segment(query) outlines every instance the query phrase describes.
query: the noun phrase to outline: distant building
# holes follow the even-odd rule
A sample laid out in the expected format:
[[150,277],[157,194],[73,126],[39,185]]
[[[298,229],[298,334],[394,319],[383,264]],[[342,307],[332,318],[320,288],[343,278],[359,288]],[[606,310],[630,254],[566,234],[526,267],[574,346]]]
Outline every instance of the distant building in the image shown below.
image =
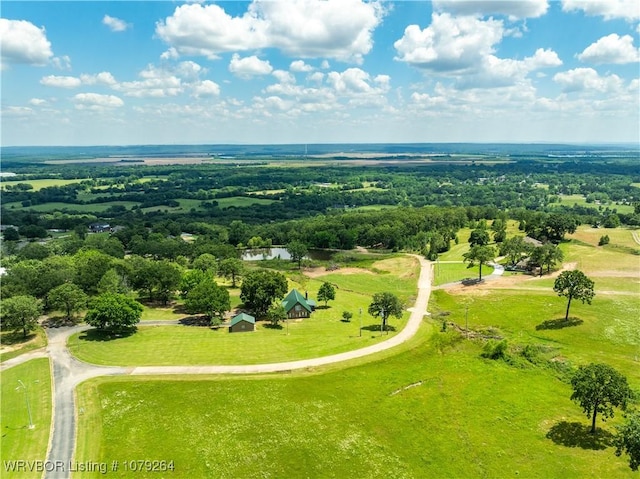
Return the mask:
[[543,245],[544,244],[540,241],[533,238],[529,236],[525,236],[523,240],[526,243],[534,247],[539,247]]
[[241,313],[232,318],[229,329],[229,332],[244,332],[255,331],[255,318],[252,316],[245,313]]
[[314,300],[309,299],[307,295],[303,296],[300,292],[295,289],[292,289],[282,302],[282,304],[289,319],[302,318],[308,318],[315,309],[316,304]]
[[88,226],[90,227],[89,228],[90,232],[96,233],[105,232],[111,232],[111,227],[109,223],[93,223]]

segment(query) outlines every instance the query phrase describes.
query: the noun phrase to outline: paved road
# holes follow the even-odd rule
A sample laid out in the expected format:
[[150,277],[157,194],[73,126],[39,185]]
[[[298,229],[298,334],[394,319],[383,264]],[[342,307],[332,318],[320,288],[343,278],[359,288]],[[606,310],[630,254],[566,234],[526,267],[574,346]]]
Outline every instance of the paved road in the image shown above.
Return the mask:
[[[417,297],[407,324],[401,332],[387,340],[368,347],[329,356],[289,362],[249,365],[189,366],[156,366],[130,368],[122,367],[107,367],[88,364],[73,358],[66,347],[67,338],[77,332],[89,329],[87,325],[46,329],[49,343],[46,351],[51,359],[54,379],[52,425],[47,461],[59,461],[68,466],[73,458],[75,447],[75,405],[74,390],[79,383],[94,377],[110,375],[225,374],[249,374],[285,371],[315,367],[362,357],[394,347],[408,340],[416,334],[426,313],[431,289],[432,266],[430,262],[419,256],[414,256],[420,261],[421,267]],[[64,479],[70,476],[69,471],[53,471],[45,474],[45,479]],[[173,321],[144,321],[139,326],[179,324]],[[8,361],[2,365],[3,370],[27,360],[18,361],[17,357],[10,365]],[[30,353],[28,359],[47,356],[41,351]]]
[[75,446],[75,388],[78,384],[90,378],[105,375],[125,374],[130,370],[118,367],[101,367],[84,363],[72,357],[66,346],[66,342],[69,336],[75,333],[90,328],[86,325],[74,327],[54,328],[47,329],[48,343],[47,349],[52,363],[53,375],[53,402],[52,425],[47,460],[52,462],[61,461],[65,469],[45,473],[45,478],[50,479],[67,478],[71,475],[67,469],[73,457]]

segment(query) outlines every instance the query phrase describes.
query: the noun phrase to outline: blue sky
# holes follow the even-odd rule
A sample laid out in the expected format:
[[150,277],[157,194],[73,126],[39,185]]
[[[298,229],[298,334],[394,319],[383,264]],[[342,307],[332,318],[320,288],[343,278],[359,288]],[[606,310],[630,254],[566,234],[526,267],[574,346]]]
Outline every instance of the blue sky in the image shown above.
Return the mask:
[[640,141],[640,2],[636,0],[447,0],[398,2],[349,0],[255,0],[251,2],[56,2],[3,1],[0,22],[2,45],[2,145],[100,145],[222,143],[449,142],[564,142],[615,143]]

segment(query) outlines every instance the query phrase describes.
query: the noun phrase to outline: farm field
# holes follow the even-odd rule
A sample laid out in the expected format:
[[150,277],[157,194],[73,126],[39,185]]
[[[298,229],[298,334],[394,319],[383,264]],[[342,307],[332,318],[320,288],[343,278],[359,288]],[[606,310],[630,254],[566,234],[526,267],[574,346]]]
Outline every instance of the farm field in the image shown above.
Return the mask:
[[[0,405],[3,412],[0,418],[0,426],[2,433],[0,440],[0,447],[3,461],[16,460],[32,461],[36,460],[45,461],[50,429],[52,404],[51,397],[51,382],[49,360],[45,358],[31,360],[2,372],[1,394]],[[41,477],[39,473],[15,473],[8,474],[3,463],[1,476],[16,478],[28,478]],[[19,379],[26,386],[34,429],[28,429],[29,419],[26,405],[25,390],[20,386]]]
[[63,186],[71,184],[79,183],[89,178],[81,178],[79,179],[30,179],[22,180],[18,181],[14,180],[5,181],[5,180],[0,181],[0,188],[5,189],[9,186],[14,186],[20,183],[24,184],[28,184],[32,186],[32,191],[38,191],[43,188],[47,187],[58,186]]
[[600,204],[592,203],[588,203],[584,195],[575,194],[573,195],[559,195],[560,202],[556,203],[558,205],[574,206],[573,205],[597,207],[608,208],[617,210],[618,213],[623,213],[627,214],[633,212],[633,205],[618,205],[611,201]]

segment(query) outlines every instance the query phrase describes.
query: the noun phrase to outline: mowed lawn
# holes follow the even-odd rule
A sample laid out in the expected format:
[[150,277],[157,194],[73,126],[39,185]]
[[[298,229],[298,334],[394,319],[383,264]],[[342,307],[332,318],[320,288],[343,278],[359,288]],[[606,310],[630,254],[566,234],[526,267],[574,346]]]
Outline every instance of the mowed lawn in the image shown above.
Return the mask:
[[[625,458],[617,458],[611,446],[601,445],[587,433],[589,421],[570,400],[571,388],[545,369],[512,367],[503,362],[480,359],[481,344],[461,342],[441,354],[426,338],[430,326],[424,326],[420,346],[395,356],[351,368],[314,375],[299,373],[248,378],[99,378],[78,386],[78,405],[85,413],[79,417],[77,461],[106,461],[144,458],[174,462],[175,471],[159,475],[165,477],[216,477],[221,478],[280,477],[341,478],[508,477],[581,479],[585,477],[618,478],[631,477]],[[596,437],[607,440],[618,418],[605,424],[606,430]],[[135,477],[159,477],[158,473],[139,472]],[[131,477],[121,468],[113,477]],[[100,477],[89,472],[78,477]]]
[[37,327],[34,331],[29,334],[25,341],[22,331],[0,331],[0,362],[2,362],[30,351],[44,347],[48,344],[45,332],[41,327]]
[[[404,327],[409,316],[406,311],[401,319],[393,317],[389,322],[392,330],[381,335],[379,321],[366,312],[372,296],[375,292],[389,291],[397,295],[408,306],[413,305],[419,271],[417,261],[412,258],[394,258],[373,264],[378,273],[367,271],[345,274],[338,272],[307,280],[305,285],[311,298],[315,298],[322,282],[329,281],[336,289],[336,299],[329,302],[327,309],[322,302],[310,318],[290,321],[275,329],[260,321],[255,332],[230,334],[226,328],[215,330],[207,327],[191,326],[140,326],[135,334],[127,337],[105,340],[104,336],[92,330],[73,335],[68,342],[69,350],[78,358],[94,364],[139,365],[196,365],[219,364],[253,364],[319,357],[368,346],[391,337]],[[351,322],[343,322],[342,311],[350,311],[353,315]],[[304,291],[304,286],[290,280],[290,286]],[[364,329],[360,335],[360,318]],[[234,294],[234,304],[239,301]]]
[[[6,467],[6,461],[20,460],[29,461],[37,460],[45,461],[50,430],[52,405],[51,394],[51,382],[49,360],[45,358],[31,360],[2,372],[0,428],[2,432],[0,440],[0,455],[2,462],[0,472],[0,477],[25,478],[36,478],[41,477],[42,473],[8,473]],[[26,386],[34,429],[29,429],[29,417],[26,403],[25,390],[20,386],[19,379]]]

